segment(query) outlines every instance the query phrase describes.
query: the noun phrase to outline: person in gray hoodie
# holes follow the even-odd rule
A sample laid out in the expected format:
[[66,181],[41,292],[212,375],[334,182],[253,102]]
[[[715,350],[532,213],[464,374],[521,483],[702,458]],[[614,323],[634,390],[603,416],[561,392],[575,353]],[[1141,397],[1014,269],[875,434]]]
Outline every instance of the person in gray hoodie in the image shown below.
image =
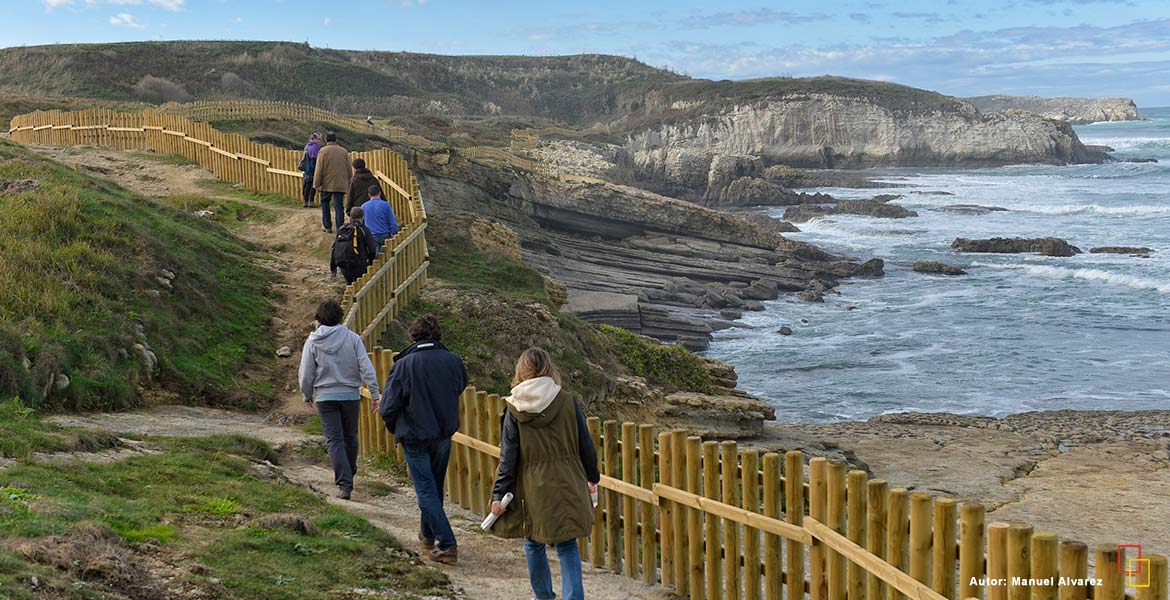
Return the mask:
[[351,497],[358,456],[358,422],[360,410],[360,389],[363,384],[368,388],[373,402],[373,411],[378,412],[380,393],[374,368],[360,337],[341,323],[345,315],[337,301],[330,300],[321,303],[316,313],[317,329],[310,334],[304,345],[299,372],[300,387],[305,401],[314,406],[320,417],[329,457],[335,474],[335,482],[339,489],[338,497],[347,500]]

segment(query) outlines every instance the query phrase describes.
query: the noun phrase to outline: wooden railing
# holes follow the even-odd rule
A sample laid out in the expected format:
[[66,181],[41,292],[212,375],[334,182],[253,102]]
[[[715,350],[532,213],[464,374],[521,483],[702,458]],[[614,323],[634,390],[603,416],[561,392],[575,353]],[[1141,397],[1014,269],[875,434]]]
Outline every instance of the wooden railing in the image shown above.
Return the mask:
[[[841,462],[816,457],[807,462],[799,450],[784,454],[739,450],[735,441],[705,441],[682,431],[590,418],[587,423],[598,452],[603,491],[591,535],[578,541],[584,558],[596,566],[694,598],[745,600],[953,600],[1126,600],[1126,587],[1134,587],[1136,600],[1167,600],[1167,562],[1164,556],[1149,554],[1126,559],[1125,548],[1114,544],[1096,546],[1091,577],[1087,546],[1020,523],[985,523],[985,505],[895,488]],[[487,513],[497,467],[504,399],[469,387],[460,398],[461,421],[445,483],[449,500],[476,513]],[[372,454],[395,452],[394,439],[366,404],[359,430],[363,452]],[[372,356],[381,378],[390,371],[391,352],[378,349]]]
[[[206,123],[195,122],[182,116],[150,110],[139,113],[125,113],[97,109],[82,111],[39,111],[13,118],[9,131],[13,139],[25,143],[53,145],[100,145],[122,150],[137,149],[151,150],[157,153],[181,155],[207,168],[220,180],[241,184],[248,189],[300,198],[304,174],[296,169],[302,152],[253,142],[240,135],[219,132]],[[343,298],[347,325],[362,336],[367,348],[374,347],[389,321],[405,303],[419,295],[426,281],[429,262],[425,236],[426,216],[417,181],[402,156],[386,148],[362,152],[350,152],[351,158],[362,158],[380,182],[401,226],[399,233],[386,241],[381,254],[365,275],[347,287]]]
[[187,103],[178,103],[172,102],[161,105],[158,110],[163,113],[183,116],[195,121],[281,119],[313,120],[331,123],[356,131],[364,131],[376,128],[364,120],[342,116],[322,108],[294,103],[277,101],[241,100],[228,100],[226,101],[199,101]]

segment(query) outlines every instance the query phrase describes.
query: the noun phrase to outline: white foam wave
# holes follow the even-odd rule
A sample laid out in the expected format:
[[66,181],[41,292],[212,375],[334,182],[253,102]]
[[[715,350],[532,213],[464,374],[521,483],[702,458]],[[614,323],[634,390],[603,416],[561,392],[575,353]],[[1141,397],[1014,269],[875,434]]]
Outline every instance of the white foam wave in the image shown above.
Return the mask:
[[1069,268],[1044,265],[1012,263],[989,263],[973,262],[974,266],[1011,270],[1021,270],[1031,275],[1061,280],[1076,279],[1119,285],[1141,290],[1150,289],[1166,294],[1170,294],[1170,284],[1164,280],[1154,280],[1089,268]]
[[1053,215],[1067,215],[1092,214],[1126,216],[1136,216],[1170,214],[1170,205],[1143,205],[1121,206],[1105,206],[1097,204],[1065,204],[1061,205],[1049,204],[1008,204],[1000,205],[1016,211],[1030,212]]

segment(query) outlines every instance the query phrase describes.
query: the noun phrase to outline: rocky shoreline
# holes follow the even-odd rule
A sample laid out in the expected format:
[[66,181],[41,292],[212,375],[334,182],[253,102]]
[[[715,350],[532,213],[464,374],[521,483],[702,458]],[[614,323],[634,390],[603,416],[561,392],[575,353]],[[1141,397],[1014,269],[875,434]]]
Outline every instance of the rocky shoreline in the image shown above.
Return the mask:
[[1164,526],[1170,519],[1170,410],[1129,411],[1087,411],[1061,410],[1012,414],[1001,418],[941,413],[905,413],[882,415],[863,421],[812,424],[782,423],[765,425],[761,436],[742,445],[770,451],[800,449],[808,455],[840,459],[896,486],[986,503],[989,521],[1019,521],[1090,544],[1141,543],[1144,552],[1170,553],[1170,530]]

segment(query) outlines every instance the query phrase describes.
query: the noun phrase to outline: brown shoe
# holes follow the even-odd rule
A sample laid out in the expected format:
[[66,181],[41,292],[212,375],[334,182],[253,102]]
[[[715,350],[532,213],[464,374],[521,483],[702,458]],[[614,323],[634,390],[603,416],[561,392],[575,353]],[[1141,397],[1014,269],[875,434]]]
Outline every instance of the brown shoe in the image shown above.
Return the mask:
[[435,540],[432,538],[428,538],[424,537],[420,532],[418,535],[418,540],[420,543],[423,550],[430,551],[435,549]]
[[453,547],[448,549],[436,549],[431,551],[429,556],[431,560],[442,564],[453,565],[457,563],[458,557],[457,547]]

